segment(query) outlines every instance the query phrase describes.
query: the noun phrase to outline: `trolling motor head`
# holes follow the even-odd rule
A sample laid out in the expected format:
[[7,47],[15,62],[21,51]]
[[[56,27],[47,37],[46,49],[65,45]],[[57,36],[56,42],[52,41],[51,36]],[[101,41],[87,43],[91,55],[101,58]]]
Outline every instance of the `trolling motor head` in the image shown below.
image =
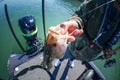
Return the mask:
[[27,43],[29,47],[30,48],[26,51],[28,56],[29,55],[30,55],[34,53],[36,54],[38,50],[39,51],[40,51],[42,47],[41,48],[42,45],[40,44],[42,44],[39,40],[37,36],[38,30],[36,26],[34,17],[30,15],[31,16],[25,16],[21,18],[20,18],[18,22],[24,37],[25,38]]
[[26,40],[27,43],[29,47],[29,49],[24,52],[26,53],[19,57],[20,60],[24,55],[29,55],[29,57],[30,57],[34,56],[40,53],[40,51],[41,53],[43,49],[43,45],[42,42],[40,42],[37,36],[38,30],[36,26],[34,16],[28,15],[30,16],[25,16],[21,18],[20,18],[18,22],[22,32],[23,32],[23,35]]
[[19,25],[23,33],[23,35],[25,38],[26,39],[32,41],[36,39],[38,31],[36,26],[34,17],[30,15],[31,16],[25,16],[20,19],[19,20]]

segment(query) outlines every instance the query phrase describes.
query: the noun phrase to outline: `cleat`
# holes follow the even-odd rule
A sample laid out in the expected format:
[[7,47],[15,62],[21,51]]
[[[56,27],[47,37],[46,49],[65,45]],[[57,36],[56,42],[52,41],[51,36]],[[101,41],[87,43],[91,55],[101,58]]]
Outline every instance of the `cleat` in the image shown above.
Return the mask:
[[74,60],[70,60],[69,63],[69,65],[72,69],[74,66]]
[[57,59],[54,65],[56,67],[60,65],[61,63],[60,59]]

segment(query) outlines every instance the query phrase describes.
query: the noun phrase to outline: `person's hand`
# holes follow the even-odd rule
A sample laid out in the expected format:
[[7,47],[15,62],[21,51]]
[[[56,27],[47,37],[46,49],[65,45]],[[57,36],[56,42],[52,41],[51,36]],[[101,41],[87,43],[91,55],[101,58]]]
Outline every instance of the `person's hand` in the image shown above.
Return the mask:
[[116,52],[116,51],[109,48],[107,48],[103,50],[105,56],[103,57],[106,59],[110,58],[117,53]]
[[83,29],[79,29],[78,27],[78,23],[75,21],[69,21],[65,22],[61,23],[63,24],[56,25],[59,26],[65,30],[61,33],[64,34],[67,32],[68,32],[67,40],[68,42],[72,42],[73,41],[83,33]]
[[53,57],[60,58],[63,56],[66,50],[67,46],[67,42],[70,42],[75,41],[76,38],[80,36],[83,32],[83,30],[78,28],[78,25],[76,21],[66,21],[68,22],[63,22],[63,23],[58,25],[55,27],[50,27],[49,30],[47,37],[47,41],[46,39],[47,45],[50,47],[48,48],[52,47],[51,48],[50,50],[52,51],[49,51]]

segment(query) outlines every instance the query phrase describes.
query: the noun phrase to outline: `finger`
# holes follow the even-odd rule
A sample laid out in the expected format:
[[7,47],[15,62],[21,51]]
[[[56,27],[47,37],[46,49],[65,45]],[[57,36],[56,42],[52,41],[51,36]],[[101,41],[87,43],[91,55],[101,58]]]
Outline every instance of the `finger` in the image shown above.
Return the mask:
[[71,42],[75,41],[75,37],[73,36],[68,36],[67,41],[67,42]]
[[76,38],[80,36],[83,32],[82,28],[81,30],[77,29],[75,30],[71,33],[69,35],[67,39],[68,43],[69,42],[75,41]]
[[79,28],[73,26],[69,26],[67,30],[68,30],[69,33],[73,32],[75,30]]
[[65,23],[60,24],[60,27],[64,29],[64,30],[69,32],[70,33],[74,31],[76,29],[78,29],[78,23],[77,25],[76,21],[66,21],[68,22],[63,22]]
[[80,29],[81,30],[78,29],[74,30],[71,34],[70,32],[69,36],[74,36],[75,38],[80,36],[83,32],[83,31],[84,30]]

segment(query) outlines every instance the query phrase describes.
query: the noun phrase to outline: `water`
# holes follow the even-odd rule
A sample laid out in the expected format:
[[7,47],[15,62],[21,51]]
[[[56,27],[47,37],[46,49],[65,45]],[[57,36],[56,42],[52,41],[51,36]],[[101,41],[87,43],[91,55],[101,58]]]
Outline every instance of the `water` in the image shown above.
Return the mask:
[[[6,20],[4,9],[4,4],[7,4],[11,22],[12,22],[13,28],[18,38],[24,47],[25,48],[26,48],[26,44],[19,27],[18,26],[18,19],[26,15],[32,15],[34,16],[36,20],[36,24],[38,28],[39,32],[38,34],[40,38],[44,41],[44,35],[42,25],[42,18],[41,1],[43,0],[15,0],[0,0],[0,38],[1,36],[0,41],[0,78],[3,78],[4,80],[8,80],[7,66],[7,62],[8,58],[11,53],[22,53],[22,51],[16,42],[9,28],[8,24]],[[45,0],[46,22],[46,27],[47,27],[46,31],[48,31],[48,29],[50,26],[54,26],[61,23],[62,22],[66,21],[74,12],[79,7],[80,3],[78,0]],[[108,68],[107,69],[103,67],[103,63],[105,62],[99,61],[95,61],[96,64],[100,69],[103,73],[107,79],[108,80],[118,80],[120,79],[119,74],[120,76],[120,58],[120,54],[117,54],[117,63],[114,67]]]

